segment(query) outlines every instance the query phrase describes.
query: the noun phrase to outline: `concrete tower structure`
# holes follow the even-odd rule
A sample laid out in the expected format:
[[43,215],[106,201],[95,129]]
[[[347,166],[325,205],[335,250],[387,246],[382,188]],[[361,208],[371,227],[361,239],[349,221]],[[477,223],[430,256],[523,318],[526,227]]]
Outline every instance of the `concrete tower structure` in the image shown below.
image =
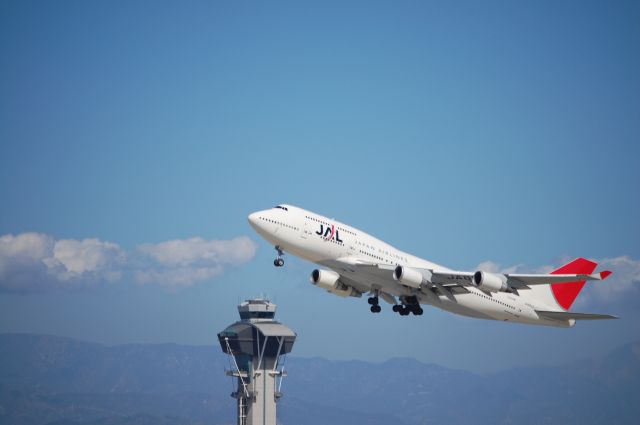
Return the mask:
[[241,303],[238,307],[241,320],[229,326],[217,335],[223,351],[232,357],[234,369],[227,371],[227,375],[237,377],[237,389],[230,395],[237,399],[238,425],[276,425],[276,403],[282,396],[280,389],[282,378],[287,375],[280,362],[280,356],[290,352],[297,335],[290,329],[274,320],[276,305],[264,299],[253,299]]

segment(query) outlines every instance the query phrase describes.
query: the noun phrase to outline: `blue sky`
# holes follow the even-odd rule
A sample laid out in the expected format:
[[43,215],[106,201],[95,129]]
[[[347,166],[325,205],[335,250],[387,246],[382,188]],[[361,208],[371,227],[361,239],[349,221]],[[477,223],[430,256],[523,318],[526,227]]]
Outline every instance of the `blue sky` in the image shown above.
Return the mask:
[[[639,246],[640,62],[640,7],[637,2],[318,2],[58,2],[7,1],[0,4],[0,236],[5,236],[0,268],[0,331],[52,333],[112,344],[128,342],[173,342],[212,345],[216,333],[236,318],[235,303],[244,298],[265,293],[280,305],[279,317],[301,334],[294,355],[381,361],[397,355],[474,371],[494,370],[514,365],[556,363],[603,353],[619,344],[640,338]],[[612,288],[589,288],[576,309],[621,314],[618,322],[584,323],[569,331],[470,320],[429,308],[421,318],[370,314],[365,301],[334,297],[307,284],[313,265],[290,257],[284,270],[272,267],[273,249],[253,233],[245,219],[249,212],[288,202],[352,224],[404,250],[454,268],[471,269],[486,261],[533,270],[579,256],[609,261],[619,280],[611,279]],[[213,241],[238,241],[242,253],[196,264],[204,274],[177,285],[174,276],[195,265],[161,257],[166,241],[187,241],[180,247],[219,247]],[[93,269],[43,269],[39,257],[19,258],[6,247],[32,231],[41,236],[29,240],[47,252],[57,246],[68,261],[101,260]]]

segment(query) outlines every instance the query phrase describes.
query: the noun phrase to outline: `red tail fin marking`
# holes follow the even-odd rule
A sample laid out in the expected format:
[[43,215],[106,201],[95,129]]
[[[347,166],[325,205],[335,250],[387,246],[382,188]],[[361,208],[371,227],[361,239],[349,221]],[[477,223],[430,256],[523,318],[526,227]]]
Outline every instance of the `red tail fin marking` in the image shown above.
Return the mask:
[[[552,284],[551,288],[557,302],[564,310],[568,310],[571,306],[582,289],[586,282],[587,281],[576,281],[574,282],[569,282]],[[597,263],[581,258],[579,258],[550,273],[553,274],[592,274],[597,267]]]

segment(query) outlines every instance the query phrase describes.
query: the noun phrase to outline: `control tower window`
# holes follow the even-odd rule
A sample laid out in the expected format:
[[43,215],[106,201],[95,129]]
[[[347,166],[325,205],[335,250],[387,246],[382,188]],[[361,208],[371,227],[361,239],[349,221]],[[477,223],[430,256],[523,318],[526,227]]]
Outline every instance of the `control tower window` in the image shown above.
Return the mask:
[[242,320],[251,319],[273,319],[275,314],[274,312],[256,311],[243,311],[245,312],[240,312],[240,316]]

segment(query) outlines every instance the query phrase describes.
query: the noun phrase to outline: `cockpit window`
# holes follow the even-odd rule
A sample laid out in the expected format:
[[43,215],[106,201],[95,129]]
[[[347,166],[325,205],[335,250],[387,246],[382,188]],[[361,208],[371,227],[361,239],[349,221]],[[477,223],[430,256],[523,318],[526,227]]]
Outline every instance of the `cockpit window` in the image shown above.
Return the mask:
[[288,208],[280,205],[278,205],[273,208],[275,208],[284,209],[282,210],[288,211]]

